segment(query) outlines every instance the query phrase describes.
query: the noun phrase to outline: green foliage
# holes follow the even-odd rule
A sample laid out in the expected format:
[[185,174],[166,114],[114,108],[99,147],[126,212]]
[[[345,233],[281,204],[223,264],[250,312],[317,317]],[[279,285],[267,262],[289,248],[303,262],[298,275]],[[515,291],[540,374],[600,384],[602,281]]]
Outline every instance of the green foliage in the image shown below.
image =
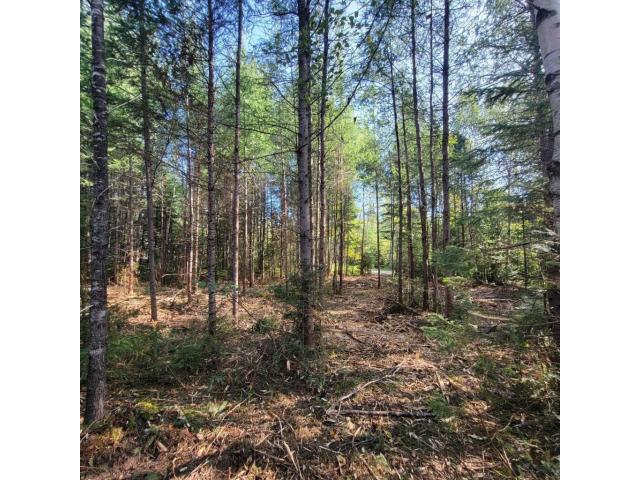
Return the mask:
[[436,341],[441,349],[444,351],[450,352],[462,347],[469,341],[471,330],[469,326],[456,320],[448,320],[441,315],[432,313],[427,316],[430,325],[421,328],[426,337]]
[[274,316],[267,316],[257,320],[252,327],[252,331],[259,333],[267,333],[276,330],[278,327],[278,322]]
[[446,398],[439,390],[430,396],[426,403],[429,410],[438,420],[443,421],[447,421],[451,419],[456,416],[456,409],[450,405]]
[[466,277],[453,276],[455,277],[442,277],[442,283],[446,286],[451,288],[454,300],[453,305],[453,311],[451,317],[460,320],[465,320],[468,315],[468,311],[472,308],[472,304],[468,288],[471,282]]
[[449,274],[449,276],[461,276],[466,277],[470,276],[472,269],[471,260],[468,251],[461,247],[449,245],[445,250],[438,250],[433,253],[433,262],[440,270]]
[[[108,356],[108,380],[126,384],[137,384],[146,382],[155,383],[172,383],[177,382],[180,376],[197,373],[213,367],[221,353],[221,347],[218,339],[205,335],[179,335],[160,332],[156,330],[145,331],[121,335],[113,332],[110,336],[107,348]],[[87,357],[86,349],[81,349],[81,380],[86,380],[86,371]]]
[[157,405],[150,401],[141,401],[136,404],[134,408],[136,415],[144,420],[149,420],[160,412],[160,408]]

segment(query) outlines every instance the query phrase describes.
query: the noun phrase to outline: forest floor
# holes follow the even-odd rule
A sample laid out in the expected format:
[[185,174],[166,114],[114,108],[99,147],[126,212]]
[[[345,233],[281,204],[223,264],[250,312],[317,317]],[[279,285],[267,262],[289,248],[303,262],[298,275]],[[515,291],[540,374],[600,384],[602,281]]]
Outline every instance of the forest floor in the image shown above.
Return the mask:
[[343,295],[326,295],[321,314],[323,345],[310,359],[291,335],[294,306],[287,302],[281,286],[257,286],[246,290],[238,323],[231,326],[228,299],[219,297],[221,322],[217,341],[206,337],[206,297],[202,291],[188,308],[183,291],[163,288],[159,295],[159,324],[153,327],[148,320],[147,298],[141,290],[130,297],[116,287],[111,290],[108,416],[102,421],[81,430],[81,477],[96,479],[118,478],[151,480],[168,478],[217,479],[351,478],[355,479],[490,478],[557,478],[559,474],[559,386],[557,351],[531,321],[521,292],[513,287],[479,286],[469,289],[464,320],[445,321],[441,316],[408,310],[397,312],[391,277],[383,277],[383,287],[377,290],[376,276],[346,277]]

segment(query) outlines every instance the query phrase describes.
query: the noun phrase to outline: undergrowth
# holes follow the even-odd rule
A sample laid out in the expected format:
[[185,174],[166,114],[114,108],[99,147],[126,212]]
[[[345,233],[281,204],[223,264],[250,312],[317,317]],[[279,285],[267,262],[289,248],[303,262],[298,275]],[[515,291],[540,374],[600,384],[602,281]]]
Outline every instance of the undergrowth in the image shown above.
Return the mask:
[[465,345],[470,340],[470,336],[473,331],[469,325],[458,320],[448,320],[441,315],[434,313],[427,314],[428,325],[421,328],[425,336],[437,342],[440,348],[444,351],[450,352]]
[[[179,381],[179,377],[196,374],[214,367],[222,351],[220,337],[215,338],[202,333],[190,333],[144,329],[132,333],[122,334],[113,329],[109,333],[107,352],[107,375],[109,381],[127,385],[138,385],[142,383],[156,383],[171,384]],[[81,381],[86,381],[87,365],[87,354],[84,347],[81,351]]]

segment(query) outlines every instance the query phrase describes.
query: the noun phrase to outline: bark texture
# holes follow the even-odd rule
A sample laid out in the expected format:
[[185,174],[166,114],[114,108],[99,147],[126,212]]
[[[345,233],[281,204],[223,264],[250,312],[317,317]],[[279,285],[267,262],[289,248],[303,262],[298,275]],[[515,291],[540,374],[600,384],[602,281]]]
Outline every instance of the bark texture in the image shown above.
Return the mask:
[[560,235],[560,13],[560,0],[531,0],[531,4],[534,11],[534,18],[545,74],[545,83],[550,103],[553,119],[553,155],[544,162],[543,166],[549,179],[549,192],[554,212],[554,226],[557,234]]
[[553,332],[556,341],[560,343],[560,269],[559,265],[560,251],[559,241],[560,237],[560,23],[559,0],[530,0],[536,30],[544,69],[544,79],[552,113],[553,124],[552,140],[548,141],[543,137],[541,152],[542,166],[549,181],[547,190],[548,198],[553,208],[553,227],[557,236],[553,244],[552,250],[556,257],[547,267],[547,278],[549,285],[546,291],[548,312],[552,320]]
[[310,99],[311,77],[311,40],[310,7],[308,0],[297,0],[297,10],[299,23],[298,28],[298,83],[297,87],[298,99],[298,140],[296,153],[298,170],[299,204],[299,231],[301,288],[299,312],[301,332],[304,345],[308,347],[313,347],[315,343],[314,329],[312,313],[312,294],[313,282],[312,275],[311,200],[310,178],[311,162],[311,110]]
[[92,29],[92,93],[94,117],[93,128],[93,161],[92,165],[93,195],[93,208],[91,218],[91,259],[90,264],[91,286],[90,299],[91,305],[90,318],[87,387],[84,422],[88,424],[104,417],[104,406],[106,394],[106,349],[108,312],[107,305],[107,274],[106,270],[108,241],[109,204],[107,118],[106,74],[104,43],[104,17],[102,0],[92,0],[91,5]]

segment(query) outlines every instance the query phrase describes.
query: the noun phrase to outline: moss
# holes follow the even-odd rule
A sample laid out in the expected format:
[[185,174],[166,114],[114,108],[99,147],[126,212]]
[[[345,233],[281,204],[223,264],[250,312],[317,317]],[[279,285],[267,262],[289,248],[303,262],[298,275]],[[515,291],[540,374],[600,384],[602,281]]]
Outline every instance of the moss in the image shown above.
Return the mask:
[[145,420],[149,420],[160,412],[160,408],[152,402],[148,401],[140,401],[135,406],[135,411],[138,416]]

